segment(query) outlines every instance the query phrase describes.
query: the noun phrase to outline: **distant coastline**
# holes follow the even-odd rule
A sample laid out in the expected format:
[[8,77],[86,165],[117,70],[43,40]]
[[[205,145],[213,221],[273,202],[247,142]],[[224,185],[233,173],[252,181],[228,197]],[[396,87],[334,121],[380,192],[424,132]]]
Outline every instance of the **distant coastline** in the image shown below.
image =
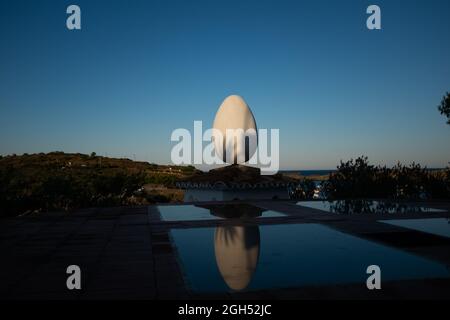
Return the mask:
[[[315,170],[304,170],[298,169],[300,170],[280,170],[279,173],[288,175],[295,174],[300,175],[305,177],[312,176],[319,176],[328,175],[331,173],[337,172],[337,170],[335,169],[331,169],[325,170],[327,169]],[[429,168],[426,170],[430,171],[434,171],[445,170],[445,168]]]

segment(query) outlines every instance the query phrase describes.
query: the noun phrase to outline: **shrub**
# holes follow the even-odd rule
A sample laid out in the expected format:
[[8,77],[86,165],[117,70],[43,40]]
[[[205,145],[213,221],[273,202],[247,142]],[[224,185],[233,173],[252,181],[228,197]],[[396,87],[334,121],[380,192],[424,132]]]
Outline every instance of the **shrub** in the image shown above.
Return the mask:
[[307,178],[302,178],[304,179],[300,180],[296,188],[290,191],[290,198],[293,199],[301,200],[312,199],[314,195],[314,192],[316,187],[314,181],[311,180]]
[[406,166],[399,163],[391,169],[384,166],[373,166],[369,164],[367,157],[360,157],[354,160],[352,159],[339,165],[336,172],[330,174],[329,179],[323,186],[324,191],[328,198],[334,199],[357,198],[378,198],[411,199],[446,198],[450,198],[450,169],[434,171],[432,171],[413,162],[410,166]]

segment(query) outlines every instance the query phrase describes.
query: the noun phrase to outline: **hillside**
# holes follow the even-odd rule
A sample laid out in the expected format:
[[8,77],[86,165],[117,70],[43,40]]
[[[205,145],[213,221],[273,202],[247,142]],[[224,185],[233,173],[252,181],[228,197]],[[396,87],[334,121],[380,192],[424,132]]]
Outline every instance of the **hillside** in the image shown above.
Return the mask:
[[[197,170],[190,166],[169,166],[133,161],[129,159],[121,159],[83,154],[71,154],[60,152],[29,154],[19,156],[15,155],[0,157],[0,216],[7,216],[33,212],[56,210],[70,210],[75,208],[99,206],[140,204],[174,201],[179,200],[179,195],[174,198],[173,193],[163,191],[172,189],[176,181],[194,174]],[[144,187],[149,185],[153,188]]]

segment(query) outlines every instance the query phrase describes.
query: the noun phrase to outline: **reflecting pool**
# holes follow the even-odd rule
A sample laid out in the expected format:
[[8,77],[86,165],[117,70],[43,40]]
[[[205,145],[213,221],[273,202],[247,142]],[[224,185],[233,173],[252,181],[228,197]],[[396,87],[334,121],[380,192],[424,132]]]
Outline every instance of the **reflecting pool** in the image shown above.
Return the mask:
[[159,212],[162,220],[167,221],[192,221],[205,220],[228,219],[237,218],[244,219],[248,219],[266,217],[276,217],[285,216],[284,214],[276,211],[262,209],[258,207],[246,204],[217,204],[211,205],[205,204],[203,205],[178,205],[158,206],[157,209]]
[[207,292],[253,290],[260,289],[294,287],[309,285],[327,285],[349,283],[361,283],[364,287],[368,276],[365,271],[370,264],[380,265],[383,281],[406,279],[450,277],[449,271],[444,265],[392,248],[340,232],[319,224],[282,224],[284,225],[222,226],[214,228],[171,229],[171,237],[175,244],[186,279],[191,289],[196,292]]
[[428,218],[426,219],[409,219],[387,220],[380,220],[380,222],[402,227],[432,234],[446,237],[450,238],[450,218]]
[[432,208],[401,203],[385,201],[359,200],[339,200],[335,201],[301,201],[296,203],[298,205],[324,211],[339,214],[355,214],[359,213],[368,214],[396,214],[419,213],[430,213],[445,212],[446,210]]

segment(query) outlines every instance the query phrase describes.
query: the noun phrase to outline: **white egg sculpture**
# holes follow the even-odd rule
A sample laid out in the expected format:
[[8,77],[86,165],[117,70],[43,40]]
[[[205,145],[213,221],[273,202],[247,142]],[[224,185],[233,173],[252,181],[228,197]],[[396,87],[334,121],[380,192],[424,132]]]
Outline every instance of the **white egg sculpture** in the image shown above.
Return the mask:
[[[214,143],[217,156],[225,162],[233,164],[247,162],[254,154],[257,148],[257,126],[252,112],[243,98],[237,95],[230,95],[223,101],[216,114],[212,128],[217,130],[213,132]],[[231,129],[235,130],[233,134],[227,136],[227,129]]]

